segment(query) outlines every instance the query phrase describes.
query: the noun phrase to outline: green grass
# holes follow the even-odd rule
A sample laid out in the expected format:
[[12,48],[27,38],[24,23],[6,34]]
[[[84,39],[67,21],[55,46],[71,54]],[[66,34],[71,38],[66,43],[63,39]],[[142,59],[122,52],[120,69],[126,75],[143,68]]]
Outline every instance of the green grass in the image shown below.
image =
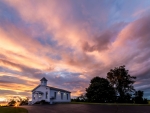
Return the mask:
[[139,104],[125,103],[97,103],[83,102],[71,102],[71,104],[93,104],[106,105],[123,105],[136,106],[150,106],[150,104]]
[[0,107],[0,113],[28,113],[28,111],[26,109],[18,107]]

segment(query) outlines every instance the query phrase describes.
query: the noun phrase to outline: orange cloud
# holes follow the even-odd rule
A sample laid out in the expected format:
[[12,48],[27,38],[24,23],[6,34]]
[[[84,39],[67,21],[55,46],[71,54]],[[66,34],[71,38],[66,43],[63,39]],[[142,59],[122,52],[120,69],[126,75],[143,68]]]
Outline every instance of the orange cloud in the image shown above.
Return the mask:
[[[44,51],[48,51],[46,47],[46,50],[40,43],[33,39],[28,35],[22,31],[18,28],[9,23],[9,26],[6,22],[5,28],[6,26],[5,30],[6,29],[10,32],[5,31],[4,29],[0,28],[0,33],[1,37],[0,46],[1,50],[0,54],[4,55],[6,60],[9,60],[15,62],[13,63],[18,63],[18,62],[25,66],[38,69],[44,70],[48,69],[51,64],[49,63],[53,63],[53,59],[52,61],[50,58],[47,60],[42,60],[46,58],[45,57],[44,55],[46,52]],[[38,50],[42,49],[40,50],[42,50],[41,56],[37,55],[38,54]],[[17,69],[20,71],[19,66]],[[18,42],[19,39],[19,44]],[[43,52],[44,54],[42,54]],[[49,49],[50,51],[50,48]],[[4,66],[4,63],[3,64]],[[9,66],[10,68],[10,65]],[[16,69],[16,66],[15,67]]]
[[[32,89],[33,88],[26,85],[14,83],[8,83],[10,84],[6,83],[0,83],[1,88],[0,86],[1,90],[7,90],[5,89],[14,91],[19,92],[28,92],[26,91],[30,92]],[[13,86],[13,87],[12,88],[12,86]]]
[[[144,58],[142,55],[138,55],[138,51],[144,51],[149,45],[149,16],[141,18],[129,23],[121,22],[113,25],[108,29],[109,26],[102,30],[96,26],[93,26],[93,20],[87,16],[89,12],[84,9],[84,5],[80,4],[83,9],[80,16],[88,17],[88,19],[79,19],[74,13],[74,9],[71,1],[64,2],[64,1],[44,1],[37,0],[32,2],[28,0],[24,1],[18,0],[6,0],[2,1],[10,7],[14,9],[20,17],[24,23],[38,25],[38,27],[42,29],[39,33],[31,27],[23,28],[25,26],[15,25],[9,22],[4,22],[0,28],[0,34],[1,38],[0,43],[0,66],[7,68],[11,70],[15,70],[18,74],[12,74],[6,73],[10,76],[15,77],[28,82],[25,84],[32,85],[29,83],[37,77],[43,76],[45,72],[57,71],[61,71],[63,70],[74,73],[79,73],[77,77],[80,80],[85,80],[84,83],[80,83],[81,86],[76,86],[76,82],[71,84],[66,82],[66,84],[74,86],[74,88],[69,88],[73,91],[72,95],[76,96],[84,93],[83,87],[87,87],[87,82],[86,80],[90,80],[94,76],[98,76],[105,77],[108,70],[115,67],[113,66],[118,66],[126,64],[130,68],[132,72],[141,69],[141,67],[146,65],[145,61],[140,59],[148,59],[149,54],[147,53]],[[107,20],[103,13],[100,18],[97,18],[99,24],[101,19],[103,22]],[[21,85],[19,88],[17,87],[13,90],[21,91],[21,88],[28,89],[27,87]],[[61,80],[61,76],[59,75],[54,76],[58,81]],[[3,85],[3,89],[7,88],[7,86],[9,90],[11,86]],[[34,87],[38,84],[36,78],[35,80]],[[48,42],[49,39],[57,43],[56,44],[52,42]],[[74,75],[68,74],[68,78],[69,77]],[[46,74],[48,77],[53,75]],[[144,55],[147,52],[143,52]],[[138,13],[134,15],[139,15]],[[16,86],[18,84],[13,84]],[[42,40],[41,42],[38,40]],[[143,63],[139,63],[139,61]],[[75,77],[71,78],[74,79]]]

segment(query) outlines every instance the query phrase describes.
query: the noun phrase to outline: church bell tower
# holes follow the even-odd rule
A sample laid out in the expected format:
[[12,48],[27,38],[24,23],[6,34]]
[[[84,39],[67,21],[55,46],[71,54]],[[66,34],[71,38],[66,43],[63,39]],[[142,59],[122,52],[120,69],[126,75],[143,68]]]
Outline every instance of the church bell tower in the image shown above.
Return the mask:
[[47,80],[44,76],[40,81],[41,81],[41,85],[43,86],[47,86]]

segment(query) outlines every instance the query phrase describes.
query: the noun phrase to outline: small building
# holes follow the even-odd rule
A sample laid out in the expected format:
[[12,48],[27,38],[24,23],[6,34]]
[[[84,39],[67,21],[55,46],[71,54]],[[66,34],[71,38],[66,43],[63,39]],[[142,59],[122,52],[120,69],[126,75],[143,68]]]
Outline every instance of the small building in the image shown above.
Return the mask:
[[41,81],[41,84],[37,86],[37,87],[32,90],[32,104],[37,103],[35,102],[40,102],[42,100],[46,100],[44,101],[51,103],[49,104],[56,103],[67,102],[71,102],[71,92],[68,91],[63,89],[53,87],[49,86],[47,86],[47,80],[44,76],[40,81]]

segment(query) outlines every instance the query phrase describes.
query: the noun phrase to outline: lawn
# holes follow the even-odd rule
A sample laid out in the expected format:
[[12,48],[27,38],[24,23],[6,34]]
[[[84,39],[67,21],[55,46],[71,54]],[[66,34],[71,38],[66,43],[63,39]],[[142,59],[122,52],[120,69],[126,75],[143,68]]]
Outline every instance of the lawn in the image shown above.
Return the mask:
[[28,113],[28,111],[26,109],[18,107],[0,107],[0,113]]
[[[132,104],[132,103],[90,103],[90,102],[71,102],[71,104],[99,104],[99,105],[123,105],[124,106],[124,105],[129,105],[129,106],[150,106],[150,103],[149,104]],[[149,101],[150,102],[150,101]]]

